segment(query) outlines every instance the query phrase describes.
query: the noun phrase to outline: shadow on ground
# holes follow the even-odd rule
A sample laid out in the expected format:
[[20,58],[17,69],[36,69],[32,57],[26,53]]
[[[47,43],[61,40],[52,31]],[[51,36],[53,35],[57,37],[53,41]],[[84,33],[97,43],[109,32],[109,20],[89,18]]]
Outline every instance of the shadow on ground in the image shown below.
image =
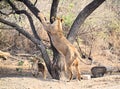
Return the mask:
[[31,70],[29,69],[16,68],[14,69],[8,68],[4,68],[0,67],[0,78],[5,77],[33,77],[32,74]]

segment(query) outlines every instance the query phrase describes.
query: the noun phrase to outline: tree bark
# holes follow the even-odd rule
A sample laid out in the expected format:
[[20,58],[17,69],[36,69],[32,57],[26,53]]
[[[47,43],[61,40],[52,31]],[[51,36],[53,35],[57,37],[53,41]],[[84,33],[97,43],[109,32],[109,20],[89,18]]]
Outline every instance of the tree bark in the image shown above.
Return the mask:
[[37,33],[34,25],[33,20],[29,13],[25,10],[20,10],[9,0],[7,0],[7,1],[12,8],[15,12],[17,14],[22,14],[26,15],[28,19],[33,33],[35,37],[36,38],[40,40],[41,40]]
[[12,23],[1,18],[0,17],[0,22],[1,22],[14,28],[19,32],[24,35],[24,36],[30,40],[35,44],[36,44],[37,48],[38,47],[42,54],[42,56],[46,64],[48,70],[52,77],[51,66],[51,62],[48,55],[43,43],[39,40],[35,38],[22,28],[16,24],[14,23]]
[[67,38],[72,44],[74,42],[76,37],[79,30],[79,29],[84,22],[87,17],[98,7],[106,0],[95,0],[93,1],[84,8],[79,14],[76,18],[70,29],[70,30],[67,36]]
[[[57,61],[58,59],[59,61],[60,56],[58,51],[56,49],[52,43],[51,38],[49,33],[48,33],[50,40],[51,45],[53,53],[53,63],[52,67],[53,69],[53,73],[56,79],[60,79],[60,75],[58,71],[59,71],[58,68],[55,68],[54,70],[54,65]],[[53,0],[50,13],[50,23],[52,24],[53,23],[55,19],[53,19],[53,17],[56,18],[57,14],[57,10],[59,2],[59,0]]]
[[[18,8],[9,0],[7,0],[7,1],[12,8],[14,11],[15,9],[15,13],[18,14],[25,14],[27,16],[30,23],[31,28],[35,38],[39,40],[39,43],[36,44],[34,41],[31,42],[35,43],[36,45],[40,50],[42,54],[42,56],[46,64],[48,70],[52,77],[54,78],[54,76],[52,72],[52,68],[51,70],[52,65],[50,59],[48,55],[45,47],[41,40],[41,39],[38,35],[35,28],[32,17],[31,17],[27,11],[23,10],[18,10]],[[41,21],[41,19],[42,18],[38,17],[38,13],[41,12],[28,0],[21,0],[19,1],[23,1],[26,6],[28,6],[32,13]],[[28,35],[23,34],[26,36],[27,36],[27,37],[29,40]],[[18,28],[17,24],[16,25]],[[25,33],[27,34],[27,32]]]
[[[22,1],[30,10],[40,20],[40,22],[42,22],[40,17],[38,16],[38,13],[40,13],[40,11],[29,0],[19,0],[19,1]],[[52,16],[56,17],[56,14],[57,14],[57,7],[58,7],[59,0],[53,0],[53,3],[51,8],[53,8],[53,9],[50,10],[52,11],[51,18]],[[57,70],[51,69],[51,76],[52,76],[52,78],[54,78],[54,79],[59,79],[58,73]],[[54,57],[53,60],[55,61],[57,58],[56,56],[58,53],[54,46],[53,46],[51,41],[52,49],[53,49],[53,57]],[[48,34],[50,39],[50,35]],[[57,5],[56,5],[57,4]],[[55,6],[54,6],[55,5]],[[54,7],[54,8],[53,7]],[[53,62],[54,63],[54,62]],[[53,68],[53,67],[52,67]]]
[[53,23],[54,22],[54,18],[53,20],[52,17],[56,18],[57,14],[57,10],[59,2],[59,0],[53,0],[50,13],[50,22]]
[[[53,23],[55,19],[52,19],[52,17],[56,18],[57,14],[57,10],[59,2],[59,0],[53,0],[50,13],[50,19],[51,25]],[[53,58],[54,56],[53,61],[57,60],[58,57],[57,57],[59,53],[58,52],[54,46],[53,45],[51,40],[50,40],[53,51]],[[49,37],[51,36],[49,35],[48,33]],[[51,39],[51,38],[50,37],[50,39]]]
[[17,0],[23,2],[29,9],[39,20],[41,23],[41,19],[38,15],[39,12],[40,14],[40,11],[32,4],[30,0]]
[[[59,79],[59,76],[57,75],[59,75],[57,70],[52,70],[51,67],[51,62],[44,46],[41,40],[42,39],[37,39],[37,37],[35,38],[27,32],[22,28],[17,25],[18,24],[12,23],[10,22],[0,18],[0,22],[1,22],[8,25],[13,27],[18,31],[29,39],[34,43],[37,45],[40,50],[42,54],[42,56],[46,64],[48,70],[52,77],[56,79]],[[70,42],[73,43],[77,34],[78,31],[81,26],[85,20],[96,8],[102,4],[105,0],[95,0],[92,2],[83,9],[79,14],[72,25],[68,35],[67,37]],[[30,10],[39,20],[41,22],[42,22],[40,16],[39,18],[38,13],[40,13],[40,11],[32,4],[30,0],[17,0],[23,2]],[[56,17],[57,15],[57,9],[59,2],[59,0],[53,0],[52,6],[51,9],[50,18],[50,22],[52,23],[55,21],[51,18],[53,17]],[[59,54],[58,52],[54,47],[53,45],[54,58],[53,61],[56,62],[54,61],[59,59]],[[11,5],[12,9],[14,7],[16,11],[18,9],[13,5]],[[10,0],[6,0],[9,2],[10,2]],[[32,29],[35,29],[33,26]],[[19,13],[21,12],[16,12]],[[33,24],[32,22],[31,24]],[[29,19],[29,16],[28,17]]]

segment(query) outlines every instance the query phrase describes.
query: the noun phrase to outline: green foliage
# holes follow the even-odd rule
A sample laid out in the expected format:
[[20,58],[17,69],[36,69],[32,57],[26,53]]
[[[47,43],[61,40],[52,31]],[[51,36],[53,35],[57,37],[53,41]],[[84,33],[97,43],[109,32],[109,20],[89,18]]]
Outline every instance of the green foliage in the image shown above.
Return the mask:
[[9,6],[6,2],[6,0],[2,0],[0,3],[0,9],[1,9],[5,8]]
[[[9,5],[6,0],[1,0],[0,3],[0,9],[8,8],[9,6]],[[15,0],[10,0],[11,2],[15,2]]]
[[[4,31],[0,30],[0,48],[5,48],[3,47],[8,46],[6,35],[5,36]],[[1,27],[1,26],[0,25],[0,27]]]
[[100,31],[97,36],[101,38],[101,39],[105,39],[104,40],[108,38],[108,33],[103,31]]
[[19,17],[19,16],[20,15],[16,14],[14,15],[17,20]]
[[53,55],[53,52],[51,50],[47,49],[46,50],[49,55]]
[[116,30],[116,29],[120,30],[120,21],[116,20],[112,20],[110,24],[109,22],[109,28]]
[[19,61],[18,64],[18,66],[22,66],[24,62],[25,61]]
[[70,3],[69,6],[70,9],[74,7],[74,4],[72,3]]
[[72,24],[74,19],[74,15],[72,13],[64,16],[63,15],[65,25],[70,27]]
[[64,2],[64,0],[60,0],[60,2]]
[[83,42],[83,38],[82,40],[79,36],[77,39],[78,43],[82,43]]

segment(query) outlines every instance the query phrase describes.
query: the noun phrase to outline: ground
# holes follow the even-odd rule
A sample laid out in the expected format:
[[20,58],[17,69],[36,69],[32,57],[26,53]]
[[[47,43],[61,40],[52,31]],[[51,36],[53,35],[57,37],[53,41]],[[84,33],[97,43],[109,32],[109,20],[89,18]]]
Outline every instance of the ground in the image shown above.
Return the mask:
[[[80,80],[82,81],[75,80],[77,79],[72,80],[69,82],[66,81],[69,79],[62,80],[58,80],[52,79],[48,73],[47,74],[47,78],[48,79],[44,80],[41,74],[36,78],[32,76],[31,69],[30,60],[26,58],[22,58],[22,56],[19,60],[7,58],[7,60],[4,60],[0,59],[0,89],[120,89],[120,72],[111,74],[107,74],[103,77],[96,78],[84,79]],[[85,70],[88,69],[88,68],[82,67],[83,70],[85,68]],[[25,60],[26,59],[28,60]]]
[[0,89],[120,89],[120,75],[110,75],[112,76],[108,76],[100,78],[96,78],[87,80],[83,80],[79,81],[73,80],[70,82],[63,81],[61,80],[47,79],[45,80],[37,78],[29,77],[6,77],[0,78]]

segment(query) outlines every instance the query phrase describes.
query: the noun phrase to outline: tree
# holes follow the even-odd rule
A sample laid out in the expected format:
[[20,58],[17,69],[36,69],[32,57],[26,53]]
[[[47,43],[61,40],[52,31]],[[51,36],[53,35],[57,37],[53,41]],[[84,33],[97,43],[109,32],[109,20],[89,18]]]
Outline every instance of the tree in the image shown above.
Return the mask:
[[[30,14],[25,10],[20,10],[20,8],[17,8],[15,4],[15,2],[21,2],[21,4],[23,4],[27,7],[28,7],[32,14],[33,13],[36,17],[41,23],[41,19],[38,15],[39,12],[40,14],[40,10],[36,7],[35,6],[36,2],[37,4],[37,0],[36,0],[34,4],[29,0],[16,0],[14,1],[10,0],[6,0],[6,2],[12,9],[13,10],[9,13],[4,13],[1,11],[0,10],[0,14],[5,15],[13,14],[17,14],[19,15],[24,14],[28,18],[32,31],[34,35],[34,37],[31,35],[21,27],[19,25],[6,20],[1,17],[0,18],[0,22],[10,26],[14,28],[16,30],[22,34],[27,38],[33,42],[39,49],[42,54],[42,56],[46,64],[47,68],[49,72],[52,77],[53,78],[57,79],[61,78],[59,76],[58,70],[54,69],[53,69],[52,65],[54,64],[51,64],[57,61],[55,60],[59,60],[59,56],[60,56],[58,52],[52,44],[52,42],[50,42],[52,47],[53,53],[53,62],[51,62],[46,50],[40,37],[39,37],[33,22],[34,21]],[[67,37],[70,42],[73,43],[77,34],[78,31],[80,27],[84,22],[87,17],[98,7],[106,0],[94,0],[84,8],[79,14],[72,25],[68,35]],[[59,0],[53,0],[51,8],[50,17],[50,22],[52,23],[55,21],[51,18],[57,16],[57,9],[59,2]],[[0,1],[1,2],[4,0]],[[50,36],[49,37],[50,39]]]

